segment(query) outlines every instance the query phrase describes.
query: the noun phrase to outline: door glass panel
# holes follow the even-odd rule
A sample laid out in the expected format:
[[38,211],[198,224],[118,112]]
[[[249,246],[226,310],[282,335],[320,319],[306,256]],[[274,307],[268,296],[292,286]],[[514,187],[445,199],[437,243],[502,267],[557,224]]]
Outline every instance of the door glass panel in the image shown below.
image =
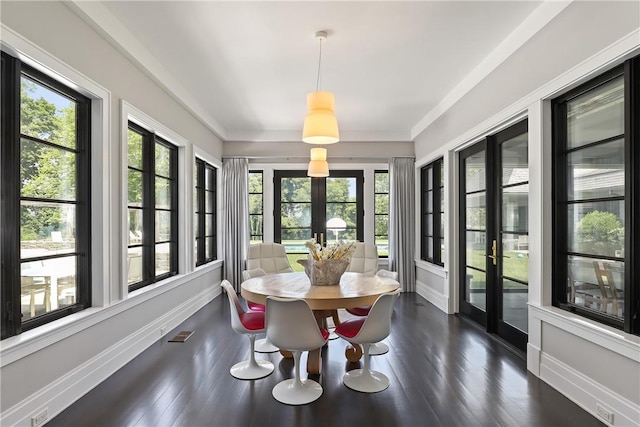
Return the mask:
[[502,174],[502,185],[507,186],[524,182],[528,182],[529,178],[528,159],[528,134],[526,133],[517,136],[506,141],[501,146]]
[[507,323],[526,333],[528,330],[528,313],[527,309],[528,293],[528,285],[505,279],[502,282],[502,301],[503,305],[502,320]]
[[486,230],[486,197],[484,192],[473,194],[466,196],[466,227],[469,229],[482,230]]
[[528,266],[529,262],[528,249],[528,235],[502,234],[502,258],[503,276],[509,278],[525,282],[528,282]]
[[465,159],[465,192],[468,193],[486,189],[485,151],[482,152],[474,154]]
[[486,233],[484,232],[466,231],[466,243],[467,253],[466,259],[467,265],[482,270],[486,270]]
[[281,202],[311,202],[311,178],[282,177],[281,182]]
[[529,187],[528,183],[505,188],[504,187],[502,195],[502,227],[504,231],[528,232],[528,195]]
[[486,312],[486,276],[485,272],[479,271],[473,269],[467,268],[465,282],[466,293],[465,297],[466,301],[481,310]]

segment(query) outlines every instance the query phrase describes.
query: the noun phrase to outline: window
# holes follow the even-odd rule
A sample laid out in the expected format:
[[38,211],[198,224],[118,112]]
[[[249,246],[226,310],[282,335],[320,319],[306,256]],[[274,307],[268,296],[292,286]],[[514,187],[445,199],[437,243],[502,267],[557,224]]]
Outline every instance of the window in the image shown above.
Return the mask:
[[90,305],[90,130],[90,100],[53,79],[3,52],[2,57],[2,147],[2,244],[2,339],[12,336],[86,308]]
[[250,244],[263,243],[263,217],[263,171],[249,171],[249,202],[250,224]]
[[196,158],[196,182],[194,230],[195,228],[195,251],[196,267],[212,261],[216,259],[217,255],[216,220],[216,201],[217,169],[203,160]]
[[637,221],[639,217],[640,139],[640,57],[636,57],[623,65],[571,91],[553,102],[554,156],[554,305],[635,334],[640,332],[638,314],[640,303],[639,269],[637,260],[640,241]]
[[128,247],[128,276],[129,292],[173,275],[177,274],[177,148],[173,145],[151,132],[129,121],[128,138],[128,222],[129,226]]
[[389,243],[388,239],[389,227],[389,173],[385,170],[377,170],[373,173],[375,174],[374,195],[375,199],[374,203],[375,229],[374,243],[376,244],[379,257],[388,257]]
[[441,158],[421,168],[421,258],[426,261],[442,266],[444,266],[444,186],[443,159]]

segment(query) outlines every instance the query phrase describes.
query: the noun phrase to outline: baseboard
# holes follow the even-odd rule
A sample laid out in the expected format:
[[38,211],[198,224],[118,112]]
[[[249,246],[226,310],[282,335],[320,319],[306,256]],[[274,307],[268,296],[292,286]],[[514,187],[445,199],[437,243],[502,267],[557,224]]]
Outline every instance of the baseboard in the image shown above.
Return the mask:
[[441,310],[449,315],[449,298],[446,296],[437,292],[427,285],[419,281],[416,281],[416,292],[421,296]]
[[[590,378],[553,357],[541,352],[539,370],[540,378],[588,412],[595,416],[599,421],[612,426],[637,426],[640,419],[640,405],[634,403],[597,383]],[[596,407],[597,403],[613,413],[613,424],[608,424],[596,415]]]
[[159,318],[154,320],[139,330],[123,339],[70,372],[57,379],[41,390],[5,411],[0,416],[0,426],[30,426],[32,417],[47,408],[49,420],[65,409],[114,373],[162,337],[160,331],[164,327],[166,332],[176,327],[221,293],[219,287],[210,287],[176,307]]
[[540,348],[529,343],[528,342],[526,351],[527,367],[528,371],[532,372],[535,376],[540,377],[540,361],[541,353]]

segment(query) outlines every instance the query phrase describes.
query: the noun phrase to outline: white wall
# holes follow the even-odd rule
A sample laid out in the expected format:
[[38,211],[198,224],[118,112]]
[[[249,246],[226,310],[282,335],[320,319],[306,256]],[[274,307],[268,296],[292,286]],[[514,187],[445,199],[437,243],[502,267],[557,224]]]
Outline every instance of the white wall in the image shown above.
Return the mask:
[[418,291],[447,312],[455,312],[458,284],[456,243],[459,212],[455,201],[458,187],[456,176],[457,153],[464,146],[474,142],[523,117],[529,117],[530,200],[529,205],[529,340],[527,352],[528,369],[596,416],[596,403],[613,412],[613,425],[638,425],[640,421],[640,338],[577,316],[551,306],[551,151],[550,99],[640,52],[640,4],[636,2],[573,2],[541,30],[447,111],[416,137],[417,174],[421,166],[444,154],[446,171],[447,251],[446,269],[440,270],[417,260]]
[[[184,145],[180,147],[180,171],[191,171],[194,153],[219,166],[222,158],[222,143],[213,132],[76,15],[70,8],[59,2],[4,2],[0,5],[3,48],[53,71],[92,97],[94,109],[92,143],[92,241],[93,307],[0,342],[1,410],[0,425],[30,425],[30,417],[46,408],[52,417],[107,377],[220,293],[221,260],[196,269],[183,260],[191,260],[191,213],[191,193],[181,199],[181,212],[186,217],[180,244],[182,248],[180,274],[127,296],[122,260],[126,245],[122,226],[124,222],[123,161],[121,108],[123,100],[179,137]],[[184,174],[183,188],[190,192],[192,174]]]

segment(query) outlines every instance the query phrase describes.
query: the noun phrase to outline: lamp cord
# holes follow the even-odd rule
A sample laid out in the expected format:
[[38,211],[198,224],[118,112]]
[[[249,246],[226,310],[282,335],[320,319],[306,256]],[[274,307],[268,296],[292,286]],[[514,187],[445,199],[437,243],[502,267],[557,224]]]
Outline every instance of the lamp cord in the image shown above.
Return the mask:
[[322,58],[322,39],[321,37],[319,41],[320,43],[319,56],[318,67],[317,78],[316,87],[316,91],[319,91],[320,83],[321,60]]

